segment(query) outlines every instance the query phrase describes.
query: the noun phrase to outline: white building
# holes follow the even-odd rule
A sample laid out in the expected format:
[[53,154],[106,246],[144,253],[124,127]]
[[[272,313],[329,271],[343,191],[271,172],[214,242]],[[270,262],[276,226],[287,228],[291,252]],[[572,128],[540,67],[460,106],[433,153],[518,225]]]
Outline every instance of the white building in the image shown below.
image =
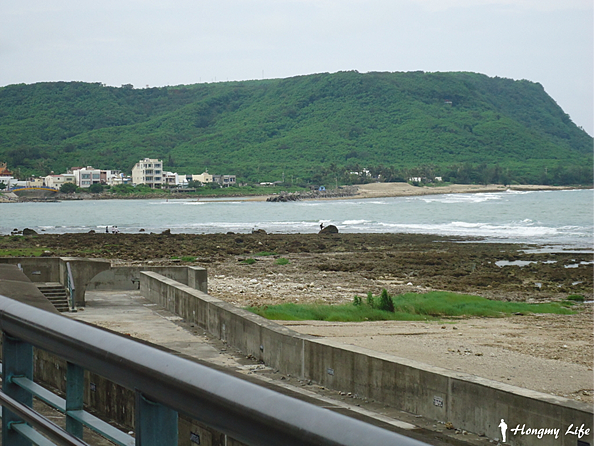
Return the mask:
[[77,168],[72,168],[71,171],[75,177],[76,180],[75,183],[78,187],[89,188],[93,184],[100,184],[102,180],[101,179],[101,170],[95,169],[90,166],[85,167]]
[[211,175],[206,172],[203,173],[199,175],[192,175],[192,180],[201,182],[203,184],[212,183],[214,179],[213,175]]
[[123,184],[123,176],[120,171],[96,169],[90,166],[84,167],[74,167],[68,172],[75,175],[76,179],[76,183],[78,187],[87,188],[94,184],[100,184],[112,186],[113,185]]
[[62,174],[58,175],[52,174],[45,177],[45,183],[46,187],[50,187],[52,188],[59,189],[63,184],[68,183],[76,184],[76,180],[75,175],[71,174]]
[[165,171],[163,171],[163,185],[174,186],[187,186],[188,182],[185,175],[180,175],[176,173]]
[[163,181],[163,164],[162,160],[145,158],[136,163],[132,170],[132,183],[134,186],[144,184],[152,188],[161,188]]

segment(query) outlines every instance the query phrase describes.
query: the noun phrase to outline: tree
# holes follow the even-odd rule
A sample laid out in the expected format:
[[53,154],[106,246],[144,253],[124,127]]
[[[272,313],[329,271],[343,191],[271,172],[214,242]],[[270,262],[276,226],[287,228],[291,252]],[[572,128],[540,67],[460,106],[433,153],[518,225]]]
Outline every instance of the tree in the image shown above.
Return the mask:
[[2,190],[6,189],[7,185],[4,182],[0,181],[0,190]]
[[77,190],[77,186],[75,184],[71,183],[65,183],[61,185],[60,189],[59,189],[61,193],[67,193],[65,194],[73,193]]

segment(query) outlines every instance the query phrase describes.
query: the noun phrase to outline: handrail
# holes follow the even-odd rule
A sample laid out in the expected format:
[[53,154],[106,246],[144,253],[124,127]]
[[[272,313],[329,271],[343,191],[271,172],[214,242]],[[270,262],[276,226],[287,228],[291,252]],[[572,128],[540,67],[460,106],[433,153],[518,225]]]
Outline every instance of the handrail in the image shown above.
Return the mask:
[[70,311],[72,312],[76,311],[75,302],[75,284],[73,278],[71,267],[69,262],[66,262],[67,278],[67,285],[69,292],[69,301]]
[[141,393],[143,397],[196,419],[208,426],[249,445],[424,445],[418,441],[287,396],[249,382],[129,339],[16,301],[0,295],[0,327],[2,331],[113,381],[124,387]]
[[60,427],[52,422],[47,420],[45,417],[36,411],[22,404],[5,393],[0,390],[0,405],[8,407],[18,416],[33,424],[36,427],[50,434],[62,445],[71,445],[82,446],[87,445],[86,443],[68,433]]

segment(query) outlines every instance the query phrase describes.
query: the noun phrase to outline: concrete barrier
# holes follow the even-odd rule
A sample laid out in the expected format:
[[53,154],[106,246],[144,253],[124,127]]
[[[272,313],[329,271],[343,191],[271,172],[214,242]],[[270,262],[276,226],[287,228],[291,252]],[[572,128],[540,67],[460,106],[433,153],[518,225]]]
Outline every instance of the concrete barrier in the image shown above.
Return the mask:
[[[499,424],[502,418],[509,426],[508,439],[511,444],[524,445],[562,445],[593,444],[593,406],[563,398],[508,385],[471,375],[460,373],[350,345],[328,342],[321,338],[303,335],[156,273],[140,272],[140,288],[143,296],[180,316],[187,321],[204,327],[208,332],[244,352],[264,361],[269,366],[303,378],[311,379],[325,386],[380,401],[395,408],[445,422],[451,422],[455,427],[492,438],[500,438]],[[541,429],[558,430],[558,438],[547,434],[541,438],[532,432]],[[589,430],[588,434],[578,435],[574,430],[582,425]],[[524,431],[510,432],[518,428]]]
[[115,266],[99,273],[91,279],[86,290],[135,290],[139,289],[140,282],[139,280],[141,271],[152,271],[204,292],[208,292],[207,281],[207,273],[206,268],[181,266]]
[[0,264],[20,265],[24,275],[33,282],[55,282],[67,286],[67,270],[66,263],[70,264],[75,286],[75,307],[85,307],[85,290],[130,290],[139,289],[139,272],[144,271],[152,271],[204,292],[208,292],[207,273],[206,268],[182,266],[122,266],[112,267],[111,262],[107,260],[69,257],[8,257],[0,259]]
[[85,292],[89,282],[99,273],[110,268],[111,264],[108,260],[65,257],[13,257],[9,258],[0,258],[0,263],[4,263],[17,265],[20,264],[24,274],[33,282],[55,282],[60,283],[65,286],[67,285],[67,270],[66,263],[70,264],[75,286],[75,306],[80,307],[85,306]]

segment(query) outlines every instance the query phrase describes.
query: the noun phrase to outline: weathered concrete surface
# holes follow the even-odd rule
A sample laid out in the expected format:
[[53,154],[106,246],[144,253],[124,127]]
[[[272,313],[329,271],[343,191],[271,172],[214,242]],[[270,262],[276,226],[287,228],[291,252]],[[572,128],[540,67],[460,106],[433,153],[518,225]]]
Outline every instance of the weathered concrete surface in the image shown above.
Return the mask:
[[60,270],[59,266],[60,262],[58,258],[44,257],[5,257],[0,259],[0,263],[15,265],[20,264],[26,277],[33,282],[61,282],[60,277]]
[[16,265],[20,264],[25,275],[33,282],[56,282],[66,286],[67,284],[67,273],[66,262],[70,263],[73,279],[75,286],[75,305],[80,307],[85,305],[85,291],[92,278],[102,271],[110,269],[111,263],[107,260],[64,257],[59,258],[53,257],[12,257],[10,258],[0,258],[0,263]]
[[66,279],[68,275],[66,265],[69,262],[71,269],[75,286],[75,293],[74,298],[76,307],[83,307],[85,304],[85,292],[90,281],[100,272],[110,269],[111,265],[110,261],[98,259],[89,259],[66,257],[60,258],[60,267],[61,271],[59,280],[63,285],[67,285]]
[[207,293],[207,273],[205,268],[196,267],[174,266],[114,266],[107,270],[99,273],[88,283],[87,290],[139,290],[139,279],[141,271],[150,271],[158,273],[168,278],[202,291]]
[[577,436],[565,433],[570,426],[583,424],[591,430],[590,435],[581,437],[582,442],[593,443],[593,406],[586,404],[428,365],[366,349],[302,335],[279,325],[154,273],[141,272],[141,293],[148,299],[156,302],[192,323],[202,325],[212,334],[277,369],[316,381],[324,386],[358,393],[406,411],[441,421],[450,422],[472,432],[489,436],[498,434],[498,424],[502,418],[511,425],[524,424],[531,428],[560,429],[559,438],[538,438],[534,435],[513,434],[511,443],[527,445],[577,445]]
[[58,313],[56,309],[52,304],[16,265],[0,263],[0,295],[10,297],[16,300],[54,313]]
[[[89,291],[86,298],[87,307],[72,316],[79,320],[103,327],[137,339],[141,339],[184,357],[204,363],[275,390],[326,408],[330,408],[353,417],[403,433],[414,432],[411,436],[435,444],[494,444],[489,440],[470,433],[465,435],[441,426],[435,421],[402,412],[364,398],[340,396],[338,391],[329,390],[311,382],[291,377],[287,373],[273,369],[235,350],[229,345],[211,336],[204,329],[185,320],[144,297],[137,291]],[[132,393],[91,374],[88,380],[94,384],[95,392],[86,392],[85,400],[104,416],[131,425],[133,418]],[[179,445],[188,445],[197,441],[204,444],[236,444],[231,439],[184,416],[179,417]],[[64,382],[64,362],[55,363],[47,360],[44,366],[44,375],[52,374],[49,383]]]

